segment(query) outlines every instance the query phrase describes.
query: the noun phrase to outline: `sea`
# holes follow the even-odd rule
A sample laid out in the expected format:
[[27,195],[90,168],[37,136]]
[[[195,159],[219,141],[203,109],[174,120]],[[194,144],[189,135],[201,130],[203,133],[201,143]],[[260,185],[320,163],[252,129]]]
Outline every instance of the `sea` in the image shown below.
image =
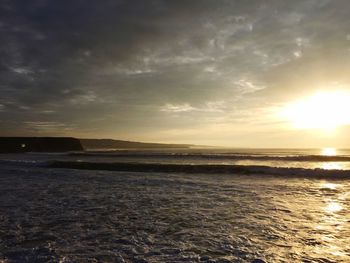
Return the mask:
[[350,262],[350,150],[329,148],[321,149],[240,149],[218,148],[192,148],[188,149],[140,149],[98,150],[81,152],[49,153],[0,154],[0,262],[193,262],[221,263],[236,262],[260,263],[265,262]]

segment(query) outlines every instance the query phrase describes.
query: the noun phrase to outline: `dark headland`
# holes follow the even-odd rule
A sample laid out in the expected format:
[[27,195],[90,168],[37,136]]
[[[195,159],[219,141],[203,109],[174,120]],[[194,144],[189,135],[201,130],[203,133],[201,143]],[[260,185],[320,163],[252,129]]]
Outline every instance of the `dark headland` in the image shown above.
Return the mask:
[[84,150],[79,140],[79,139],[68,137],[0,137],[0,153],[12,153],[35,152],[56,152],[79,151]]
[[80,151],[88,150],[115,149],[141,149],[180,148],[188,148],[192,145],[184,144],[171,144],[149,143],[106,139],[80,139],[69,137],[0,137],[0,153],[13,153],[36,152],[57,152]]

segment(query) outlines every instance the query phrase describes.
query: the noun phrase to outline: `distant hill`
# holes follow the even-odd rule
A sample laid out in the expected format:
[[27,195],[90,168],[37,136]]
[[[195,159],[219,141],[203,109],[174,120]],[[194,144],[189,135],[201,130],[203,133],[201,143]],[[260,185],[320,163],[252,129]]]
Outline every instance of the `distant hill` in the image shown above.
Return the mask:
[[188,148],[192,146],[193,145],[187,144],[172,144],[150,143],[146,143],[130,141],[117,140],[109,139],[79,139],[82,145],[85,150],[100,149],[132,149],[136,148],[140,149],[140,148],[144,149],[149,148],[154,148],[158,149],[163,148]]

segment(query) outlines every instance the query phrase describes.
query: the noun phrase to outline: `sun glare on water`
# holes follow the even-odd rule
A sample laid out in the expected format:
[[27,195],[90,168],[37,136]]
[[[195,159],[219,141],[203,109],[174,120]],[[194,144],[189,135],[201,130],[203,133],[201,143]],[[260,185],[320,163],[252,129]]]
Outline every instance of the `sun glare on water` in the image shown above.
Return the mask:
[[337,202],[333,201],[329,203],[328,203],[326,207],[325,206],[325,211],[330,213],[334,212],[338,212],[343,209],[341,205]]
[[332,130],[340,126],[350,124],[350,91],[339,90],[341,91],[328,91],[320,92],[308,98],[288,104],[283,110],[282,113],[283,117],[289,121],[295,128],[302,129],[311,129]]
[[321,154],[324,156],[336,156],[337,154],[337,150],[334,148],[330,148],[330,147],[328,148],[323,148]]

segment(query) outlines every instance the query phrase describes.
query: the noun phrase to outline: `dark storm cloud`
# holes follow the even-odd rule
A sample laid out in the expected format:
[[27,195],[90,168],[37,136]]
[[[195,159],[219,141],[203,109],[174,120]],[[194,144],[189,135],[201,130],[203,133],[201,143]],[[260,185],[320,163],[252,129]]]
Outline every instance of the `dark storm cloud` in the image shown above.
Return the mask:
[[[145,55],[163,47],[165,53],[170,51],[174,55],[184,53],[183,48],[191,48],[202,45],[205,40],[205,35],[192,37],[194,39],[187,39],[187,34],[191,32],[192,27],[197,27],[204,23],[210,13],[222,9],[214,1],[104,1],[98,4],[94,1],[2,1],[0,15],[1,43],[1,83],[3,94],[2,101],[30,106],[62,101],[75,95],[86,92],[86,85],[92,83],[116,92],[120,91],[117,87],[126,77],[118,76],[118,72],[113,72],[113,68],[133,68],[138,66]],[[107,82],[108,87],[103,86],[105,74],[96,74],[100,68],[104,68],[112,74],[117,76],[112,84]],[[130,85],[136,82],[132,79],[129,84],[121,83],[120,92],[126,87],[126,93],[133,94]],[[183,37],[189,42],[185,45],[173,45],[173,41],[177,41]],[[173,84],[177,71],[170,80]],[[170,78],[166,76],[162,82]],[[165,50],[168,45],[171,50]],[[178,77],[184,74],[180,72]]]
[[[256,102],[250,99],[251,94],[263,100],[273,101],[282,91],[294,93],[295,87],[285,82],[298,84],[298,76],[306,71],[312,75],[319,65],[319,54],[329,52],[326,65],[331,66],[339,60],[344,60],[340,75],[346,80],[348,64],[345,60],[348,55],[349,2],[344,0],[329,1],[325,0],[282,1],[272,0],[241,1],[217,0],[153,0],[148,1],[126,0],[77,0],[73,1],[63,0],[3,0],[0,4],[0,109],[2,131],[14,129],[25,131],[29,126],[34,132],[68,129],[90,130],[97,124],[116,132],[121,125],[123,129],[147,126],[151,120],[154,126],[166,123],[173,110],[174,114],[189,113],[184,123],[201,122],[208,112],[220,112],[224,107],[229,116],[238,116],[233,111]],[[332,81],[333,74],[329,74],[325,81]],[[180,125],[178,118],[176,125]]]

